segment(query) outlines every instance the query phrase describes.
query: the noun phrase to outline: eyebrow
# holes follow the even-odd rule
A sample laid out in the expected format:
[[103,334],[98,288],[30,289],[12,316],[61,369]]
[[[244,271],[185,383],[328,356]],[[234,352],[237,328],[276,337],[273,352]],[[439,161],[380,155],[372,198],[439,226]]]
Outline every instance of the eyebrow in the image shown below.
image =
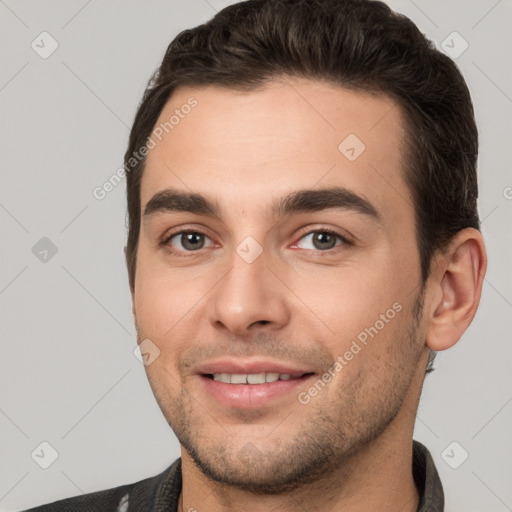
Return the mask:
[[153,196],[148,202],[145,207],[143,215],[145,219],[160,213],[175,211],[183,211],[198,214],[220,217],[220,209],[218,204],[214,201],[202,195],[194,193],[186,193],[173,189],[164,189]]
[[[290,214],[302,212],[312,212],[335,208],[352,211],[366,216],[377,221],[381,221],[381,216],[375,207],[366,199],[343,187],[329,187],[331,188],[297,190],[271,204],[270,211],[273,216],[280,217]],[[168,212],[177,212],[181,211],[220,218],[221,210],[218,203],[212,199],[200,194],[183,192],[175,189],[168,188],[158,192],[149,200],[145,207],[143,216],[145,220],[157,214]]]
[[380,216],[376,208],[366,199],[343,187],[331,187],[317,190],[308,189],[295,191],[281,199],[271,207],[272,213],[277,216],[281,216],[297,212],[312,212],[332,208],[336,208],[353,211],[358,213],[380,221]]

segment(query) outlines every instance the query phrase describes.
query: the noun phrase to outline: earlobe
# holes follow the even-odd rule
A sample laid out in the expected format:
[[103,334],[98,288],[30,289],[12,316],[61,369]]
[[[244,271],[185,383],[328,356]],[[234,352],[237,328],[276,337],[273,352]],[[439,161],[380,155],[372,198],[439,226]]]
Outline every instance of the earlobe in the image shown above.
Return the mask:
[[485,247],[481,233],[477,229],[467,228],[457,234],[435,263],[436,268],[432,274],[430,283],[431,307],[432,312],[428,321],[426,344],[431,350],[438,351],[445,350],[456,344],[470,324],[474,317],[479,304],[483,282],[487,265],[487,259]]

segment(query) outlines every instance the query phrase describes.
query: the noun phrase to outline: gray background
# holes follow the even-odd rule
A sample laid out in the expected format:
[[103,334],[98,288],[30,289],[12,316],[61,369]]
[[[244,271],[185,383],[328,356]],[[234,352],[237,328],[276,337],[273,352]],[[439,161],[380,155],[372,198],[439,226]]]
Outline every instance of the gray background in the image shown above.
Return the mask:
[[[231,1],[197,0],[163,2],[58,0],[53,2],[0,0],[2,63],[0,74],[0,106],[2,119],[0,212],[2,251],[0,282],[1,331],[0,406],[0,511],[12,511],[61,498],[128,483],[157,474],[179,456],[179,444],[158,409],[139,361],[134,357],[135,339],[123,252],[125,229],[124,181],[100,202],[91,193],[121,167],[129,128],[149,75],[158,65],[170,40],[181,30],[202,23]],[[430,448],[444,483],[448,511],[511,511],[512,407],[510,321],[512,309],[511,242],[512,177],[511,172],[512,97],[510,60],[512,4],[511,0],[454,1],[396,0],[390,6],[410,17],[437,45],[448,44],[460,52],[464,41],[450,35],[456,30],[470,45],[456,60],[465,75],[474,99],[481,138],[479,161],[481,195],[479,205],[490,262],[479,313],[459,344],[438,356],[437,370],[427,378],[414,435]],[[45,60],[31,48],[32,40],[49,50],[51,40],[38,37],[45,30],[58,42],[58,49]],[[50,462],[51,450],[39,444],[46,440],[59,454],[48,470],[36,464]],[[57,247],[57,254],[40,252],[48,248],[45,236]],[[462,464],[464,449],[470,455]]]

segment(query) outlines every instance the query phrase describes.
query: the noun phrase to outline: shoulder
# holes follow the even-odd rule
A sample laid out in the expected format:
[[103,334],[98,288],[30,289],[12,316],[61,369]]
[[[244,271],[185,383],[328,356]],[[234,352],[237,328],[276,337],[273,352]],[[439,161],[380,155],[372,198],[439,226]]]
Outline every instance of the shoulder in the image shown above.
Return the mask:
[[179,494],[181,487],[181,459],[178,459],[160,474],[133,483],[69,498],[28,509],[22,512],[122,512],[151,510],[153,504],[163,489],[169,494]]

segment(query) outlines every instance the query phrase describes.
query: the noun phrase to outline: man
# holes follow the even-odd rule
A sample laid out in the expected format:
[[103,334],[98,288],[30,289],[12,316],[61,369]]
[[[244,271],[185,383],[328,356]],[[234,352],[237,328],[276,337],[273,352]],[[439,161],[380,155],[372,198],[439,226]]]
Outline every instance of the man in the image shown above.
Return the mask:
[[444,510],[443,488],[428,449],[411,438],[425,373],[431,372],[434,353],[454,346],[471,322],[478,306],[487,261],[477,213],[477,134],[469,92],[455,64],[434,48],[408,19],[392,12],[385,4],[366,0],[251,0],[225,8],[207,24],[180,33],[169,47],[158,72],[152,77],[136,116],[125,157],[129,222],[126,254],[138,342],[147,356],[147,376],[162,412],[178,438],[182,456],[160,475],[132,484],[54,503],[31,510],[279,511],[312,510],[333,511],[428,512]]

